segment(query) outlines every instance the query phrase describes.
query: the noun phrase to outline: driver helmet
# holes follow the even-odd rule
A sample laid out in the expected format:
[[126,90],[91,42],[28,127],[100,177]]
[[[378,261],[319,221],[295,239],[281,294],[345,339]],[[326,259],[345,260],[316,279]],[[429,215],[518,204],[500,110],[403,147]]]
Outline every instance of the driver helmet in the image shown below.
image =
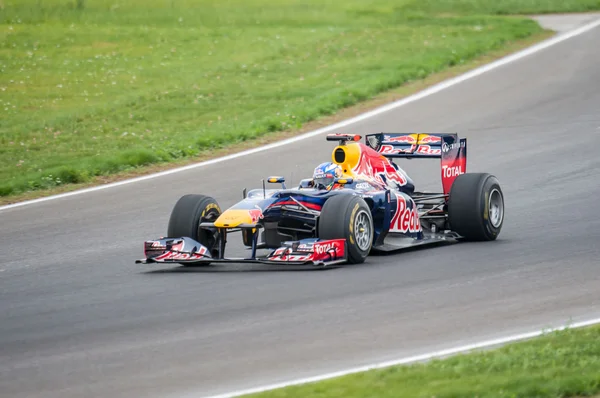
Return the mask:
[[313,174],[314,187],[317,189],[322,189],[329,190],[333,187],[335,179],[343,176],[342,168],[337,164],[330,162],[325,162],[316,167]]

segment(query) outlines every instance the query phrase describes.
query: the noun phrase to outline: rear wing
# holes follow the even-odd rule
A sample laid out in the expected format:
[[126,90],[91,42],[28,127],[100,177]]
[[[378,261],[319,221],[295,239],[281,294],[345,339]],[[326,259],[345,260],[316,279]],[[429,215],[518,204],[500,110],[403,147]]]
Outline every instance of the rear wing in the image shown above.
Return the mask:
[[365,144],[382,155],[388,158],[405,158],[409,159],[416,158],[437,158],[441,159],[441,166],[442,182],[444,194],[448,194],[454,180],[457,176],[466,172],[467,148],[467,142],[466,138],[459,138],[457,133],[384,133],[370,134],[365,136]]
[[424,133],[387,133],[370,134],[365,136],[365,144],[388,158],[441,158],[443,143],[445,142],[449,145],[458,142],[458,135],[454,133],[445,134],[439,133],[432,134]]

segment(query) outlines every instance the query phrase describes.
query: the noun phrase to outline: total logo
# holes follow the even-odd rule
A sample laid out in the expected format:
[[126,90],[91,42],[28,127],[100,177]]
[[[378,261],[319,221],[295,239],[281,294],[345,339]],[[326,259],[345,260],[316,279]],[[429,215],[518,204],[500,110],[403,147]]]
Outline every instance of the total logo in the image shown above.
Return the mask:
[[417,207],[411,199],[409,199],[411,204],[410,209],[407,203],[407,199],[402,194],[394,193],[397,199],[397,210],[391,222],[389,232],[405,233],[412,232],[412,233],[423,232],[419,218]]
[[443,167],[442,165],[442,173],[444,178],[447,178],[456,177],[461,174],[464,174],[464,171],[462,170],[462,166],[448,166],[444,165]]
[[337,250],[335,243],[331,242],[329,243],[325,243],[321,244],[319,243],[315,243],[313,249],[315,253],[319,254],[323,254],[328,252],[333,249],[334,251],[338,251]]

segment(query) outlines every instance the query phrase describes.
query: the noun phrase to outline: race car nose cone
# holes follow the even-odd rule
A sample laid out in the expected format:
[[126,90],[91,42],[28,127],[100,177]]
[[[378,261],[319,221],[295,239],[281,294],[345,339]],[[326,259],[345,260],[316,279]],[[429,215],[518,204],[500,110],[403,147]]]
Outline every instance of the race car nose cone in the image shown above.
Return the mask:
[[263,217],[261,209],[229,209],[222,213],[219,217],[214,223],[215,227],[228,228],[234,228],[242,224],[255,224]]

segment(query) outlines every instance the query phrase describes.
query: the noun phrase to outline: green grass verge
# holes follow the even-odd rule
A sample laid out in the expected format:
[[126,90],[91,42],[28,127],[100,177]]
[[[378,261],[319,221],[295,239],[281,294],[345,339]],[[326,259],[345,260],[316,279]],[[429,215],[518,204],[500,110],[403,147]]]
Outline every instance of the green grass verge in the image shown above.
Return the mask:
[[508,397],[512,398],[571,397],[593,396],[600,393],[600,326],[549,333],[545,336],[523,342],[510,344],[494,350],[470,353],[408,366],[400,366],[354,374],[316,383],[289,387],[258,394],[246,395],[253,398],[273,398],[296,397],[326,398],[335,397],[353,398],[364,397],[390,398],[395,397],[451,398],[460,397]]
[[109,0],[1,0],[0,15],[0,197],[81,182],[151,164],[171,162],[283,130],[297,129],[307,122],[365,100],[377,94],[465,62],[541,31],[539,25],[525,18],[498,16],[505,13],[579,11],[600,8],[600,0],[493,1],[373,0],[286,0],[274,3],[266,0],[134,0],[122,3]]

